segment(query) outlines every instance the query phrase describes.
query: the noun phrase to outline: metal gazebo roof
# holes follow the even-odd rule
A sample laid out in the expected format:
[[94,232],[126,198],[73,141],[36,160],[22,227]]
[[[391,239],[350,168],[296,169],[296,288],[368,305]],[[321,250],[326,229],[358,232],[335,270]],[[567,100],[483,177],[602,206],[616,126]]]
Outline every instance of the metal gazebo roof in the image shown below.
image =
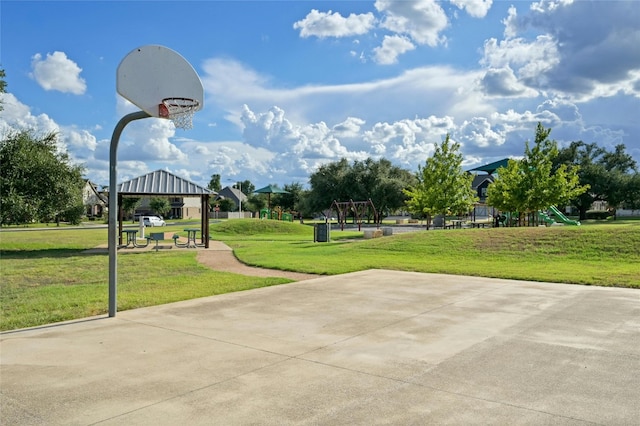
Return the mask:
[[191,196],[210,195],[216,193],[210,190],[164,170],[158,170],[119,184],[117,189],[119,194],[125,194],[130,195],[134,194],[145,195],[172,195]]

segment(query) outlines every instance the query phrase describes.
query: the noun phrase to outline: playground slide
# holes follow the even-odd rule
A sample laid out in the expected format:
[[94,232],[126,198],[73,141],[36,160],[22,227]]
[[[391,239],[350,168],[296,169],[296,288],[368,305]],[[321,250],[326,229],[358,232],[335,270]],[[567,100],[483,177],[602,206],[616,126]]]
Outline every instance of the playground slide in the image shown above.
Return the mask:
[[549,208],[558,219],[559,221],[568,225],[580,225],[579,221],[572,220],[567,217],[562,213],[554,206],[550,206]]
[[549,224],[550,225],[556,223],[556,221],[545,213],[546,212],[540,211],[538,211],[538,215],[540,220],[542,220],[545,224]]

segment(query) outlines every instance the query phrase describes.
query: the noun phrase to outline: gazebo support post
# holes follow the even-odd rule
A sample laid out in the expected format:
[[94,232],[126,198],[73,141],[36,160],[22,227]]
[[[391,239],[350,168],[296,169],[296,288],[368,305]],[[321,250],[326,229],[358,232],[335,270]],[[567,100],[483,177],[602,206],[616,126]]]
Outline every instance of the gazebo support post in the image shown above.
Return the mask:
[[205,194],[201,196],[201,242],[205,248],[209,248],[210,233],[209,232],[209,194]]
[[123,226],[123,215],[124,213],[122,207],[123,203],[123,199],[122,194],[118,194],[118,244],[121,245],[123,244],[122,238]]

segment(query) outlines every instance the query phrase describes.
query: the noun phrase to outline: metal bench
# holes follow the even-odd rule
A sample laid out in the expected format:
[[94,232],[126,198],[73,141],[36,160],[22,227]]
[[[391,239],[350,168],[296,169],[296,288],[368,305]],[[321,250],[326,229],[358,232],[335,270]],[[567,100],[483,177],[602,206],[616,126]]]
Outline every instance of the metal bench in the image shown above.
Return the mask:
[[159,246],[159,241],[163,241],[165,239],[164,234],[164,232],[160,232],[156,233],[150,233],[148,237],[147,238],[147,244],[151,241],[155,241],[155,251],[157,251],[161,248],[172,248],[172,246]]

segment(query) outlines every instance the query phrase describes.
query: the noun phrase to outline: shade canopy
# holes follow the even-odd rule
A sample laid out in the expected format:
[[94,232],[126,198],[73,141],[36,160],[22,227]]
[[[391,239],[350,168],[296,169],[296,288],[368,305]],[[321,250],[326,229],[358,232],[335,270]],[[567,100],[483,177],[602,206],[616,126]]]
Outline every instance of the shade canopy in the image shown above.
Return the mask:
[[284,193],[288,193],[290,192],[283,189],[281,189],[276,186],[272,185],[267,186],[254,191],[254,193],[266,193],[268,197],[268,200],[267,207],[270,211],[270,197],[272,193],[278,193],[276,194]]
[[288,193],[290,192],[279,188],[277,186],[271,185],[267,186],[254,191],[254,193],[265,193],[269,194],[274,193]]
[[486,172],[489,174],[493,174],[498,168],[503,167],[507,168],[509,159],[507,158],[492,163],[477,167],[473,169],[469,170],[470,172],[477,171],[481,171]]

